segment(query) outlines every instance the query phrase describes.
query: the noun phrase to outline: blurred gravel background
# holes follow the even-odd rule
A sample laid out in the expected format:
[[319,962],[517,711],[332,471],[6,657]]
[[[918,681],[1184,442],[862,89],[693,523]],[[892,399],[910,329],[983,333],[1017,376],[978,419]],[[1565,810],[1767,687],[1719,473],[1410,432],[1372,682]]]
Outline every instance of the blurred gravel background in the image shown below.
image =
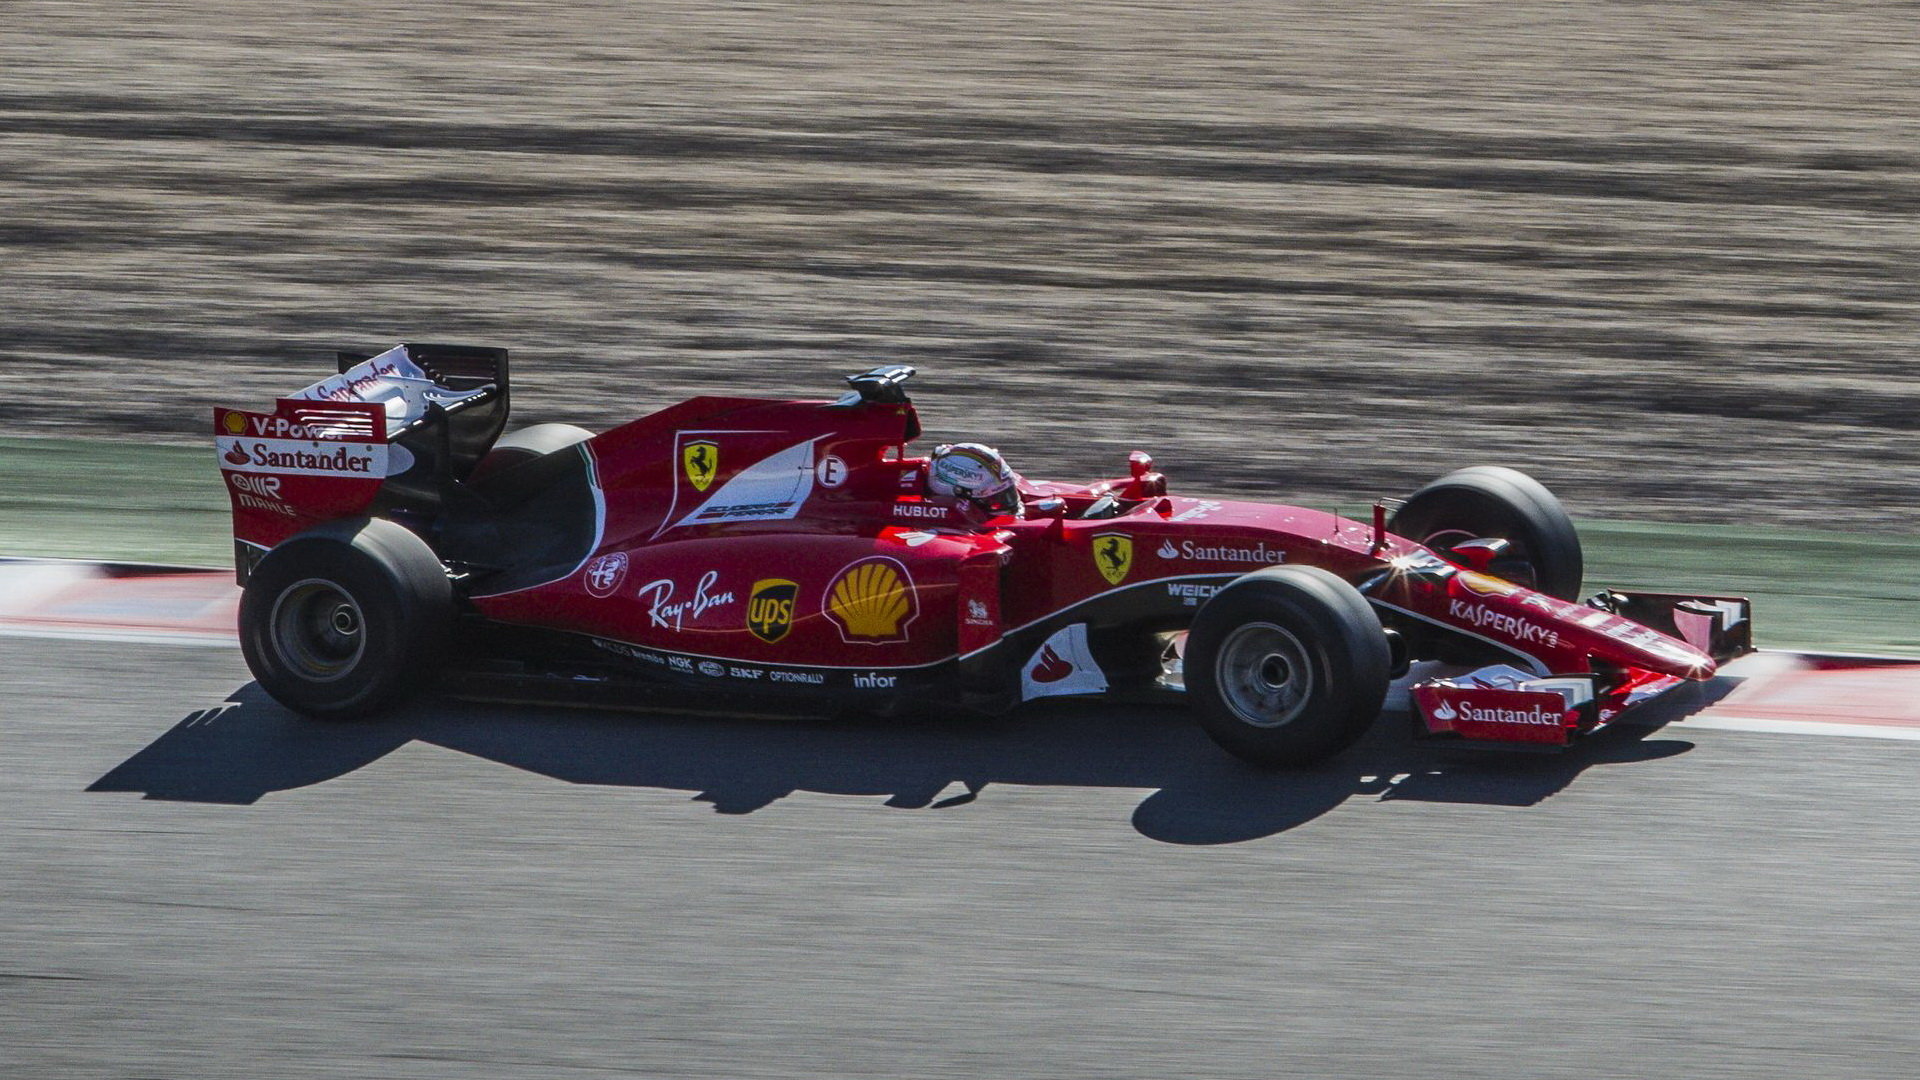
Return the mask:
[[319,376],[332,350],[419,339],[502,344],[514,350],[521,417],[611,425],[693,392],[832,393],[841,374],[895,359],[922,367],[916,390],[935,436],[989,435],[1034,474],[1113,473],[1133,445],[1151,448],[1180,488],[1361,505],[1460,464],[1502,461],[1535,470],[1584,515],[1920,531],[1920,389],[1909,373],[1920,307],[1920,6],[1912,3],[1008,3],[344,2],[293,6],[256,0],[119,3],[10,0],[0,10],[0,435],[103,433],[194,441],[212,403],[259,403]]

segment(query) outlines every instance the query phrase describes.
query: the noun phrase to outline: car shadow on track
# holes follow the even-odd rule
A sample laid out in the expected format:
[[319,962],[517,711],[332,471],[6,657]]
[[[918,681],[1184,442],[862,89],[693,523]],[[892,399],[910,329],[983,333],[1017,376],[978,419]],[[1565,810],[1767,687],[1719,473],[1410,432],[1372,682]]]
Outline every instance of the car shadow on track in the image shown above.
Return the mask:
[[289,713],[249,683],[220,707],[192,714],[89,787],[88,791],[139,792],[150,798],[245,805],[269,793],[321,783],[354,771],[415,740],[572,783],[685,790],[720,813],[750,813],[796,791],[886,797],[887,805],[905,809],[958,807],[995,784],[1141,789],[1151,792],[1133,813],[1133,825],[1146,837],[1181,845],[1231,843],[1273,835],[1309,822],[1353,798],[1431,801],[1526,807],[1558,793],[1591,766],[1647,761],[1686,752],[1692,743],[1649,736],[1656,728],[1616,726],[1559,755],[1466,754],[1413,743],[1404,717],[1388,714],[1356,748],[1315,768],[1270,773],[1245,766],[1217,749],[1180,709],[1065,703],[1035,705],[1002,722],[737,719],[424,701],[377,721],[320,723]]

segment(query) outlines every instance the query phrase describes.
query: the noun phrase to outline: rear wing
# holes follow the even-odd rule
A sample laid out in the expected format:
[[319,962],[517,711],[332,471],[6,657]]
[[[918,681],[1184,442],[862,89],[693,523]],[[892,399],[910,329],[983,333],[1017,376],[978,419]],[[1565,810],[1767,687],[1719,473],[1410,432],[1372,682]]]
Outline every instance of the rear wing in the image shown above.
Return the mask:
[[271,413],[216,407],[214,424],[221,469],[232,505],[237,571],[242,584],[261,555],[280,542],[323,521],[398,510],[433,514],[488,450],[506,424],[508,408],[507,353],[502,349],[436,345],[401,345],[372,356],[341,354],[338,373],[277,401]]
[[485,402],[499,402],[503,416],[508,396],[508,353],[504,349],[432,344],[402,344],[379,354],[337,353],[338,375],[321,381],[292,396],[301,399],[381,401],[403,429],[423,419],[430,404],[467,409]]

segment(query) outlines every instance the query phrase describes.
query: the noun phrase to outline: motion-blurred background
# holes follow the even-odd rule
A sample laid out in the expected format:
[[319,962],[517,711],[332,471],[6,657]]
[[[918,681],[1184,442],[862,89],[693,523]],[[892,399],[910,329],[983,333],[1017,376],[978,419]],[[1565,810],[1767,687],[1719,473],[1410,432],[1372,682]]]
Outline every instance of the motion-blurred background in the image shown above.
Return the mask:
[[512,348],[520,418],[608,426],[695,392],[830,395],[840,375],[890,360],[921,367],[915,390],[934,437],[987,436],[1034,475],[1113,474],[1131,447],[1151,449],[1179,489],[1363,504],[1463,463],[1510,463],[1541,475],[1580,515],[1920,531],[1920,389],[1910,375],[1920,306],[1920,9],[1900,3],[1303,3],[962,3],[384,2],[9,0],[0,11],[0,434],[201,441],[212,403],[260,405],[323,374],[333,350],[437,339]]
[[[221,566],[232,552],[209,423],[215,403],[258,407],[329,372],[333,353],[417,339],[508,346],[520,420],[612,425],[697,392],[832,395],[844,373],[904,360],[932,438],[985,437],[1033,476],[1114,475],[1132,447],[1151,449],[1176,488],[1363,510],[1460,464],[1512,464],[1539,475],[1581,520],[1590,585],[1750,594],[1764,646],[1920,655],[1920,385],[1920,4],[1855,0],[1371,2],[853,0],[0,0],[0,558],[41,554]],[[1920,993],[1920,812],[1911,693],[1845,672],[1737,731],[1615,728],[1565,756],[1460,760],[1406,745],[1398,720],[1322,769],[1266,775],[1243,770],[1176,713],[1106,704],[1036,708],[1005,726],[829,725],[429,704],[361,725],[310,724],[268,703],[234,649],[75,639],[142,615],[213,607],[45,586],[99,570],[13,566],[24,638],[0,634],[0,1078],[167,1076],[200,1080],[644,1076],[712,1078],[1418,1076],[1423,1080],[1920,1076],[1910,1005]]]

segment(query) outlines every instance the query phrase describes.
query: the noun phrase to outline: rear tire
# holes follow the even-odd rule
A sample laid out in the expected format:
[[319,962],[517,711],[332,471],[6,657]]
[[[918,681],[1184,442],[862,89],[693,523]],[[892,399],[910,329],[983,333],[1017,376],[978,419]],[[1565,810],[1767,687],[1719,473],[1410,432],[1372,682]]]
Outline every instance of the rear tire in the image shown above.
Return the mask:
[[558,451],[567,449],[593,437],[593,432],[573,425],[557,423],[547,423],[528,426],[502,436],[474,468],[466,480],[468,484],[485,494],[491,490],[513,486],[503,479],[517,468]]
[[1390,647],[1382,627],[1367,601],[1347,581],[1318,567],[1288,566],[1257,571],[1235,580],[1202,606],[1189,631],[1183,665],[1187,687],[1203,730],[1228,752],[1252,764],[1269,767],[1307,765],[1338,753],[1359,739],[1379,715],[1390,679]]
[[1559,500],[1540,483],[1524,473],[1505,467],[1477,466],[1451,472],[1418,489],[1388,522],[1388,532],[1420,542],[1445,556],[1451,546],[1470,539],[1497,538],[1509,541],[1510,550],[1487,568],[1489,573],[1566,601],[1578,600],[1584,572],[1583,554],[1576,527]]
[[272,698],[294,711],[325,718],[350,718],[369,714],[396,703],[433,678],[444,658],[452,626],[453,592],[441,562],[424,541],[397,524],[376,518],[327,523],[282,543],[265,556],[249,577],[240,605],[239,626],[243,656],[259,684]]

